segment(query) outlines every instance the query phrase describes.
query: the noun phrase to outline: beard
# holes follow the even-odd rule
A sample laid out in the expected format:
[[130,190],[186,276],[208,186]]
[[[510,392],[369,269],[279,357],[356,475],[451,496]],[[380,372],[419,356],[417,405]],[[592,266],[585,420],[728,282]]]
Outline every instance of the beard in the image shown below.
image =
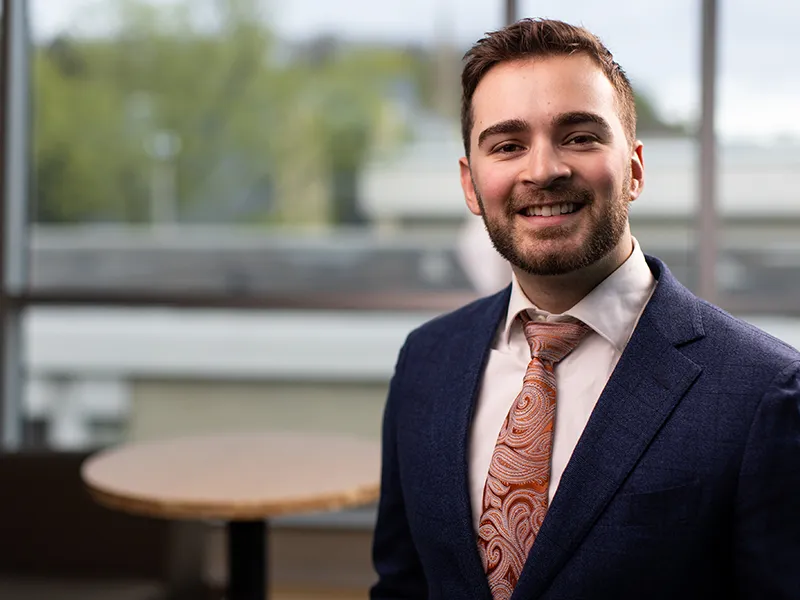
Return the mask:
[[[606,256],[617,246],[627,227],[629,205],[627,200],[630,178],[629,173],[614,197],[610,199],[608,207],[600,213],[592,213],[591,208],[596,207],[594,194],[590,190],[563,185],[544,191],[522,195],[514,193],[510,196],[503,216],[490,219],[487,215],[478,188],[474,187],[485,227],[495,248],[501,256],[514,266],[531,275],[543,276],[562,275],[588,267]],[[536,240],[549,241],[566,240],[575,233],[574,226],[554,226],[535,232],[521,232],[514,227],[515,217],[520,210],[532,204],[544,201],[559,203],[577,203],[584,206],[579,210],[587,212],[582,218],[589,220],[587,236],[579,247],[574,249],[561,248],[551,251],[531,247],[526,250],[528,239],[522,239],[523,235],[530,239],[534,235]]]

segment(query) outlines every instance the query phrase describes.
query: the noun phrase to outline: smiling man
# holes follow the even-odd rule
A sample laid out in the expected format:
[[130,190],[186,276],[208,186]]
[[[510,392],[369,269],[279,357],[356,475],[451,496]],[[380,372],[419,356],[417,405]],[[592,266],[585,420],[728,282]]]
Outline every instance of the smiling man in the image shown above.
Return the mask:
[[467,54],[463,75],[461,183],[469,210],[481,217],[498,252],[512,265],[513,277],[509,288],[426,324],[409,335],[398,359],[384,415],[382,488],[373,551],[378,578],[371,599],[615,599],[799,598],[800,582],[800,354],[792,348],[691,295],[658,259],[645,255],[629,231],[628,208],[644,186],[643,146],[636,138],[636,112],[630,83],[607,49],[591,32],[558,21],[524,20],[481,39]]
[[[608,68],[618,82],[619,92],[591,56],[580,53],[543,57],[522,57],[493,65],[476,84],[469,106],[465,107],[465,143],[467,156],[460,161],[462,186],[471,212],[482,216],[495,247],[516,269],[518,279],[530,276],[558,276],[558,287],[563,290],[565,279],[571,279],[570,295],[558,294],[556,313],[569,308],[631,255],[632,242],[628,226],[628,203],[637,198],[643,186],[642,144],[634,140],[635,121],[632,90],[620,71],[609,64]],[[474,79],[488,61],[476,60],[464,74]],[[521,282],[524,290],[541,296],[533,282]],[[550,308],[543,297],[539,308]]]

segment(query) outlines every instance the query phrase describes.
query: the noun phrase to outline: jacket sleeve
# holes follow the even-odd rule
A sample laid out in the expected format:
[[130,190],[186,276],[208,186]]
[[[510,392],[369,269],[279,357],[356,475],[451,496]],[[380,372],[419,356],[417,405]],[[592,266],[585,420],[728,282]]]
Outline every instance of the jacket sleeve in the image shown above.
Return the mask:
[[424,600],[428,597],[426,581],[417,551],[414,544],[408,522],[399,473],[396,430],[398,425],[396,415],[399,404],[403,402],[403,381],[407,343],[400,352],[384,410],[382,434],[382,463],[381,488],[377,519],[373,542],[373,563],[379,579],[371,589],[370,600]]
[[736,565],[738,597],[743,600],[767,599],[772,600],[787,600],[800,598],[800,362],[795,362],[776,376],[760,401],[751,426],[742,462],[737,493],[734,547]]

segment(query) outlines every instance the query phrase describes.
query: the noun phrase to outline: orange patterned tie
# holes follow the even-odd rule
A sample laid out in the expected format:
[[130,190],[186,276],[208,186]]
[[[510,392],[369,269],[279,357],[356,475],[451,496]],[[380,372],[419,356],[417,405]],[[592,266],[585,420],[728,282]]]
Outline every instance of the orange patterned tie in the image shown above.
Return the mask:
[[513,404],[501,428],[491,461],[483,496],[483,510],[479,526],[479,549],[494,600],[507,600],[511,596],[548,508],[548,493],[556,398],[555,365],[572,351],[590,330],[581,322],[532,322],[526,313],[521,313],[525,334],[531,349],[531,359],[524,377],[522,389]]

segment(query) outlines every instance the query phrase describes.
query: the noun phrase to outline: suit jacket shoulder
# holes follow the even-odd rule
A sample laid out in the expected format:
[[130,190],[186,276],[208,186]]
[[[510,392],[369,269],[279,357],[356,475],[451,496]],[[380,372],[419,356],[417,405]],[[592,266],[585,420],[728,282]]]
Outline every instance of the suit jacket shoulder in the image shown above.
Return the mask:
[[720,351],[740,362],[767,367],[771,365],[776,366],[783,365],[800,360],[800,352],[785,342],[705,301],[698,298],[706,335],[710,343],[718,347]]

